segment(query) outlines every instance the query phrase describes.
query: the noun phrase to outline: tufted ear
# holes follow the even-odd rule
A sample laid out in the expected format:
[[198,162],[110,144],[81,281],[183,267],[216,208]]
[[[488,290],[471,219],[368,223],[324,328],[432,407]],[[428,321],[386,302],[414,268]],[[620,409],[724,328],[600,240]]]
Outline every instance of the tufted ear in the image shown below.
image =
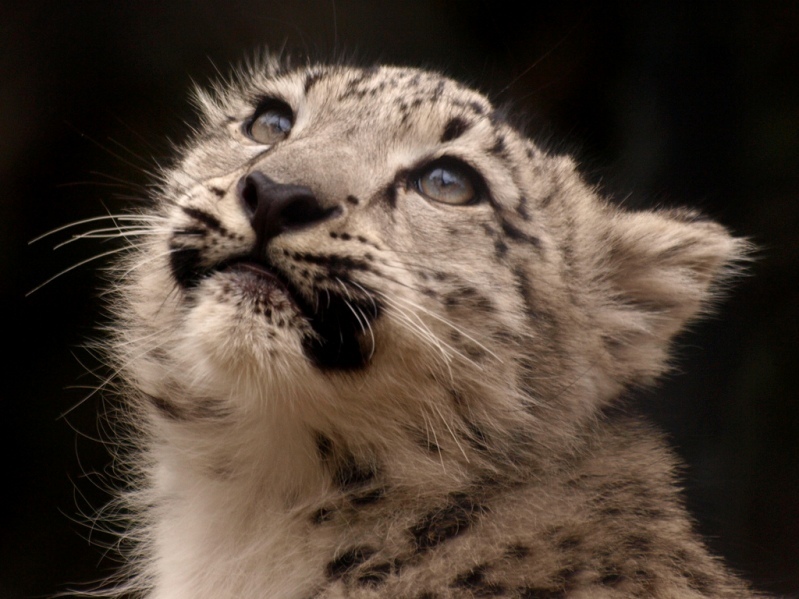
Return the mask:
[[617,382],[638,384],[651,382],[667,368],[669,342],[689,321],[705,311],[729,277],[740,270],[740,266],[750,250],[750,245],[746,240],[732,237],[722,226],[704,219],[696,213],[684,210],[645,212],[624,212],[611,209],[599,244],[603,249],[594,259],[593,272],[600,273],[594,280],[600,290],[600,303],[595,313],[610,360],[609,367]]

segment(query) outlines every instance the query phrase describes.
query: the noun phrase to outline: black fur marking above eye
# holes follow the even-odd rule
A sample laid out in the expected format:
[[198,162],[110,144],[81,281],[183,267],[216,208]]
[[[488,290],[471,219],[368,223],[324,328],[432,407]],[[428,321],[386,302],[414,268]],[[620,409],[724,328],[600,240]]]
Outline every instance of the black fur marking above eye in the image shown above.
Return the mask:
[[505,143],[504,136],[498,135],[493,146],[489,150],[492,154],[499,155],[503,154],[506,148]]
[[358,198],[353,195],[349,195],[346,197],[346,201],[350,204],[356,206],[354,205],[359,205],[360,201]]
[[225,190],[221,189],[222,188],[215,187],[211,186],[213,187],[209,187],[209,191],[211,191],[216,197],[221,198],[225,195]]
[[348,550],[328,563],[326,567],[326,571],[327,577],[334,580],[341,578],[368,560],[376,551],[369,546],[359,546]]
[[312,72],[307,74],[304,84],[304,93],[307,95],[314,85],[320,81],[325,75],[321,72]]
[[456,139],[462,135],[470,128],[471,124],[459,117],[455,117],[450,120],[445,127],[440,140],[443,143]]
[[448,505],[430,512],[409,531],[418,551],[423,552],[454,538],[468,530],[486,509],[472,497],[464,493],[454,493],[449,496]]

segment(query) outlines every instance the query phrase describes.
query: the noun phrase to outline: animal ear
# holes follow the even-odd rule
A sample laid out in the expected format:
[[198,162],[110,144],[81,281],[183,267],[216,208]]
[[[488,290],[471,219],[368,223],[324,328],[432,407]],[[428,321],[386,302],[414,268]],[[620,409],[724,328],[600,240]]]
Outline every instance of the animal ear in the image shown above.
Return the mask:
[[594,258],[594,273],[600,273],[594,280],[600,288],[600,303],[595,313],[610,360],[609,365],[615,379],[625,384],[651,382],[667,368],[669,341],[690,321],[707,310],[726,281],[737,272],[751,247],[746,240],[732,237],[721,225],[704,219],[697,213],[684,210],[645,212],[628,212],[612,210],[606,228],[602,227],[601,251]]

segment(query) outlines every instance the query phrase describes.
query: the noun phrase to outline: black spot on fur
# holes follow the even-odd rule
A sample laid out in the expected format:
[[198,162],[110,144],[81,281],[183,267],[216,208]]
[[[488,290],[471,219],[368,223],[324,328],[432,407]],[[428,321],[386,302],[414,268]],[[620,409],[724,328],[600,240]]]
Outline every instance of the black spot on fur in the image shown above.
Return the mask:
[[498,238],[494,240],[494,244],[495,256],[497,260],[501,260],[507,254],[508,246],[500,239]]
[[376,503],[383,499],[385,495],[385,489],[381,488],[377,488],[358,494],[354,494],[349,498],[352,505],[360,507]]
[[359,205],[360,201],[358,198],[352,195],[348,195],[345,200],[350,204],[356,206],[354,205]]
[[473,498],[463,493],[454,493],[449,496],[448,504],[429,513],[409,531],[416,545],[418,551],[422,552],[454,538],[463,533],[471,527],[486,509]]
[[582,541],[578,536],[574,535],[569,535],[562,538],[557,541],[557,547],[562,551],[568,553],[579,547]]
[[328,460],[332,456],[333,452],[333,444],[331,439],[322,433],[318,433],[316,436],[315,442],[318,454],[324,460]]
[[225,195],[225,191],[223,189],[216,187],[213,186],[208,189],[216,196],[216,197],[221,198]]
[[366,484],[375,477],[375,471],[370,467],[357,463],[352,456],[346,456],[340,464],[334,476],[336,484],[341,488],[345,490],[360,487]]
[[323,74],[319,72],[312,72],[307,74],[304,84],[304,93],[307,95],[314,85],[320,81],[323,77]]
[[698,571],[694,571],[687,575],[687,582],[689,587],[701,594],[709,597],[715,595],[716,585],[712,578],[704,573]]
[[326,571],[327,577],[334,580],[342,577],[369,559],[376,551],[368,546],[360,546],[348,550],[338,557],[329,562],[326,567]]
[[478,115],[482,115],[485,114],[485,108],[479,103],[475,101],[474,101],[469,104],[469,105]]
[[[303,338],[303,346],[307,354],[320,369],[352,370],[365,367],[369,355],[361,346],[359,339],[368,323],[376,319],[380,310],[380,303],[376,301],[357,301],[331,293],[319,302],[316,311],[301,297],[293,297],[301,306],[303,313],[309,316],[308,320],[316,335]],[[369,266],[364,262],[344,257],[329,257],[326,261],[330,271],[329,276],[345,278],[350,268],[369,270]]]
[[493,313],[495,309],[491,300],[484,295],[478,292],[475,288],[466,286],[461,288],[457,291],[446,294],[444,298],[444,304],[447,308],[452,309],[462,306],[466,306],[471,309],[475,309],[484,314],[489,313]]
[[170,265],[173,276],[179,285],[185,289],[195,287],[199,282],[204,270],[201,267],[201,254],[199,249],[191,248],[183,248],[170,243]]
[[493,146],[490,149],[491,154],[500,155],[505,151],[505,141],[503,136],[498,135]]
[[357,583],[364,586],[378,586],[386,581],[386,580],[391,573],[394,565],[390,562],[383,562],[381,563],[375,564],[363,570],[356,580]]
[[537,249],[540,249],[541,245],[540,239],[534,236],[526,234],[516,227],[503,219],[500,223],[503,231],[507,237],[515,241],[524,242],[531,244]]
[[161,415],[171,420],[180,421],[188,419],[186,413],[176,405],[173,403],[156,396],[145,394],[144,396],[152,406],[154,406]]
[[382,196],[385,200],[390,208],[396,209],[397,205],[397,190],[394,184],[389,184],[384,190]]
[[320,508],[312,513],[311,518],[311,522],[316,525],[319,525],[332,519],[335,512],[335,510],[331,508]]
[[606,573],[600,580],[601,584],[607,586],[616,586],[623,582],[625,579],[623,576],[617,573]]
[[465,424],[468,430],[466,437],[467,442],[476,450],[482,452],[489,452],[489,446],[487,442],[487,438],[485,432],[475,423],[465,419]]
[[509,546],[508,546],[505,553],[507,557],[514,559],[523,559],[529,555],[530,555],[531,551],[529,547],[519,544],[514,544]]
[[[372,465],[359,463],[348,450],[336,447],[330,437],[321,433],[316,433],[315,442],[318,455],[332,473],[335,484],[343,490],[350,490],[361,487],[373,479],[377,475]],[[361,501],[370,502],[365,494]]]
[[518,201],[516,211],[523,220],[528,221],[530,220],[530,216],[527,209],[527,199],[523,196],[521,196]]
[[495,597],[504,593],[505,589],[503,585],[496,583],[490,583],[485,580],[485,573],[487,566],[483,565],[479,565],[467,572],[461,574],[456,577],[451,586],[466,589],[470,591],[474,597]]
[[201,210],[193,207],[182,206],[181,208],[183,212],[192,218],[204,224],[210,229],[218,231],[222,233],[226,233],[226,230],[221,223],[216,217]]
[[574,567],[569,566],[562,569],[556,574],[556,579],[560,581],[563,588],[567,587],[570,581],[572,581],[575,576],[577,572]]
[[648,553],[651,549],[652,541],[650,537],[641,534],[639,535],[630,535],[625,541],[625,545],[636,554],[641,555]]
[[561,589],[548,589],[536,587],[523,587],[518,590],[520,599],[565,599],[565,591]]
[[458,138],[472,125],[460,117],[455,117],[448,122],[441,137],[441,144]]

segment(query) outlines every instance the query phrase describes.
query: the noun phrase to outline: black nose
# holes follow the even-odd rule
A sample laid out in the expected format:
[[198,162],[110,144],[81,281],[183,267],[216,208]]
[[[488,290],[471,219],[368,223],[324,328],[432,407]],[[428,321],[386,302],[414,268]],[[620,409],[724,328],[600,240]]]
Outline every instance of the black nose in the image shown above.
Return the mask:
[[241,178],[237,185],[238,196],[243,208],[247,214],[256,233],[258,248],[265,248],[269,241],[283,232],[302,229],[332,217],[341,210],[337,206],[326,208],[322,206],[310,188],[304,186],[276,183],[261,172],[256,171]]

